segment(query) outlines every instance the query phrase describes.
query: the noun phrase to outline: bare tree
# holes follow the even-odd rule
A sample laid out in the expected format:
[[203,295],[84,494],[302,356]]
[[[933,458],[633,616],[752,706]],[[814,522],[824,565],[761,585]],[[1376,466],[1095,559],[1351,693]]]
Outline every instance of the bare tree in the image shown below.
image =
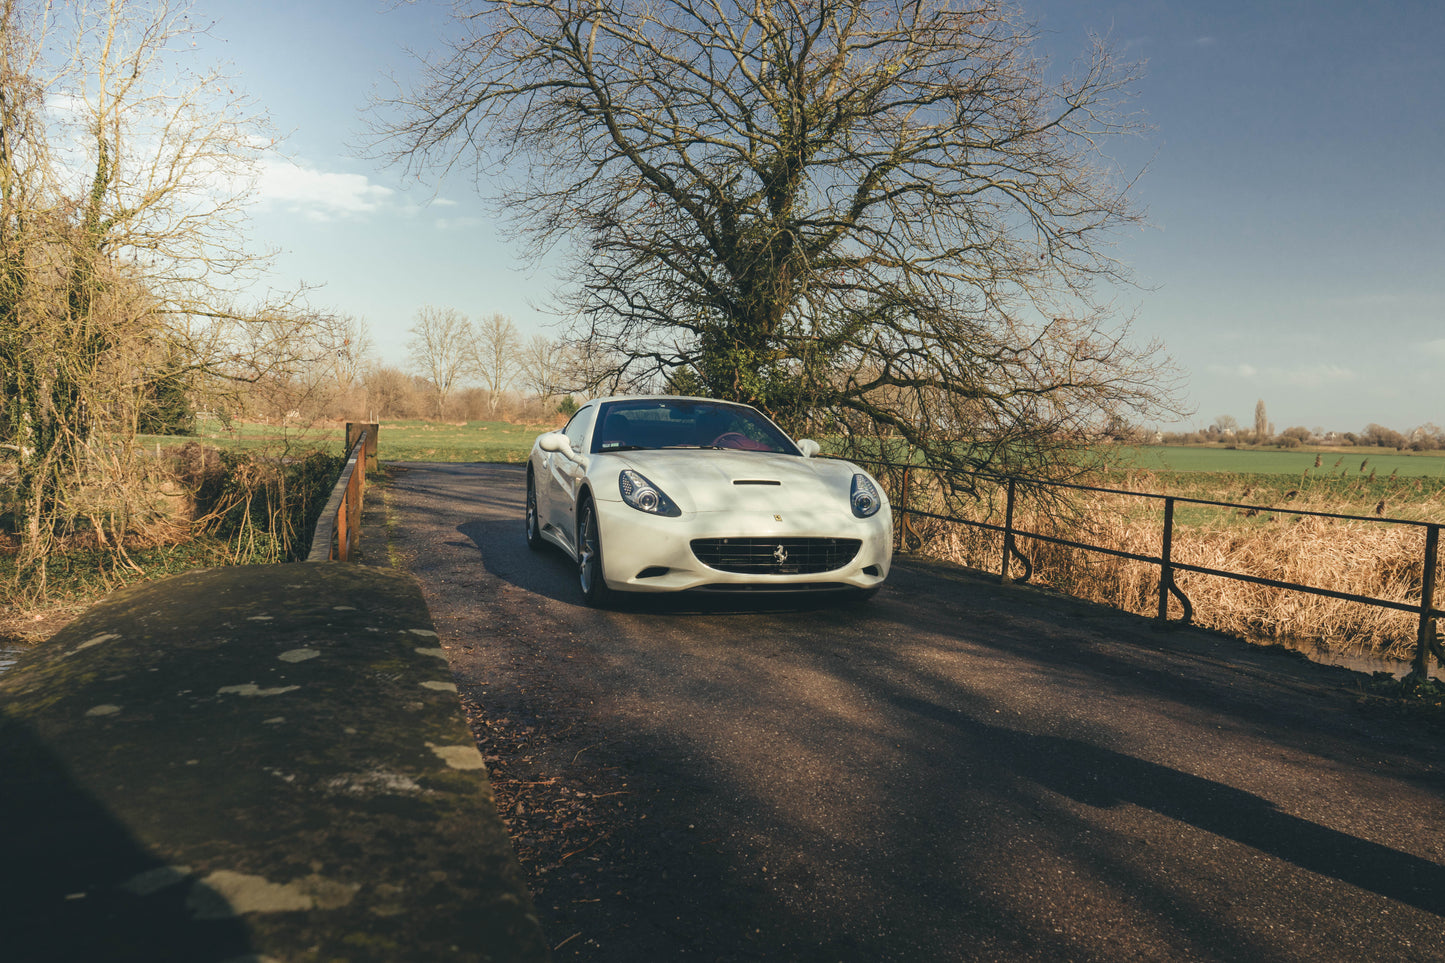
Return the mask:
[[1408,440],[1405,435],[1396,430],[1374,423],[1367,425],[1362,434],[1362,444],[1394,448],[1398,450],[1402,450],[1408,447]]
[[417,311],[415,323],[409,330],[408,350],[413,369],[431,381],[435,394],[436,414],[444,417],[449,396],[466,372],[471,361],[472,344],[475,339],[472,323],[464,314],[450,307],[424,306]]
[[356,385],[361,373],[372,359],[374,344],[366,320],[347,314],[318,313],[315,317],[316,339],[322,352],[318,360],[325,365],[338,391],[346,392]]
[[[311,310],[299,312],[293,330],[286,331],[271,350],[280,349],[291,359],[268,366],[270,371],[245,383],[245,411],[304,428],[325,417],[362,417],[367,407],[364,389],[360,382],[361,371],[370,362],[371,338],[365,322],[350,315]],[[242,409],[238,399],[232,398],[232,408]]]
[[132,443],[144,406],[162,393],[199,391],[206,383],[252,377],[295,359],[289,347],[300,322],[285,304],[243,309],[237,295],[266,260],[251,253],[241,233],[253,166],[270,143],[264,124],[223,75],[203,69],[179,73],[172,67],[195,29],[184,10],[161,0],[53,5],[39,0],[0,1],[0,406],[0,450],[10,461],[23,545],[21,568],[43,592],[46,558],[57,537],[81,530],[125,559],[122,541],[141,499],[127,484],[144,474]]
[[557,340],[541,334],[535,334],[519,348],[518,357],[521,384],[525,389],[544,403],[561,392],[564,379],[566,350],[563,344]]
[[[365,322],[353,316],[317,310],[299,311],[291,327],[272,333],[275,339],[274,345],[253,347],[254,357],[270,360],[256,378],[246,378],[244,392],[232,392],[230,408],[302,428],[326,417],[362,418],[368,406],[361,374],[371,360],[371,338]],[[269,359],[274,350],[285,353],[285,359]]]
[[1264,444],[1270,436],[1269,425],[1265,403],[1262,399],[1257,399],[1254,415],[1254,440],[1256,444]]
[[1409,431],[1408,438],[1412,449],[1419,450],[1431,450],[1445,448],[1445,429],[1431,422],[1427,422]]
[[481,383],[488,393],[487,404],[490,418],[495,419],[504,394],[512,385],[518,374],[518,350],[521,342],[514,322],[504,314],[494,313],[474,325],[475,340],[472,349],[472,365]]
[[1107,246],[1113,231],[1137,222],[1121,179],[1098,148],[1104,138],[1133,129],[1119,106],[1136,77],[1100,43],[1071,79],[1046,83],[1031,29],[1012,8],[986,0],[930,0],[902,5],[884,0],[766,0],[741,6],[702,0],[657,0],[642,12],[624,1],[478,0],[459,8],[449,56],[432,65],[428,84],[399,98],[388,129],[396,156],[416,165],[472,165],[513,175],[502,203],[539,248],[570,246],[577,280],[561,306],[579,319],[578,339],[615,363],[595,373],[600,383],[667,386],[758,403],[788,421],[822,423],[836,434],[896,437],[940,464],[1050,470],[1114,416],[1146,421],[1168,407],[1171,372],[1153,344],[1137,349],[1096,288],[1128,280]]

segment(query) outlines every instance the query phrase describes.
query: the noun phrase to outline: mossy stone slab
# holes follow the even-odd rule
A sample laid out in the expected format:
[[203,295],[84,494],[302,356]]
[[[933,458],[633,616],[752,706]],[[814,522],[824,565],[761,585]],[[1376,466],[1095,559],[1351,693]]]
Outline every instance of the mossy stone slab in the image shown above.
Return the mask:
[[460,711],[450,670],[417,585],[409,576],[370,567],[299,564],[203,570],[116,592],[0,677],[0,932],[6,961],[242,961],[543,960],[549,955],[511,846],[497,813],[482,760]]

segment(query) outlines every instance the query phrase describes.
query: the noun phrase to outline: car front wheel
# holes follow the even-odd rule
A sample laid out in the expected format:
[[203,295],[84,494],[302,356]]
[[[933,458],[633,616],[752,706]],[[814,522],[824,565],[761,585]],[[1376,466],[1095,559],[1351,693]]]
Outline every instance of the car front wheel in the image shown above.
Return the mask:
[[578,547],[578,559],[579,581],[584,601],[589,607],[602,607],[606,605],[611,594],[603,579],[602,548],[596,513],[593,503],[590,498],[582,502],[579,514],[577,543]]
[[529,470],[527,478],[526,501],[526,542],[529,549],[536,550],[540,549],[541,543],[535,482],[533,475]]

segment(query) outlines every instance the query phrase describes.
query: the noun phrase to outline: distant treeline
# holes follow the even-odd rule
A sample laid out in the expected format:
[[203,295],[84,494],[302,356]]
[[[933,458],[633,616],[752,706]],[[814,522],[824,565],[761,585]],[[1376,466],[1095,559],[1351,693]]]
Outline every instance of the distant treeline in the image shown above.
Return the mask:
[[1212,424],[1206,429],[1183,432],[1152,432],[1137,430],[1126,436],[1115,435],[1115,440],[1170,445],[1189,445],[1216,444],[1287,448],[1306,446],[1331,447],[1374,447],[1408,451],[1445,450],[1445,430],[1429,422],[1404,433],[1372,422],[1359,432],[1339,432],[1301,426],[1290,427],[1280,432],[1267,431],[1262,433],[1247,429],[1236,429]]

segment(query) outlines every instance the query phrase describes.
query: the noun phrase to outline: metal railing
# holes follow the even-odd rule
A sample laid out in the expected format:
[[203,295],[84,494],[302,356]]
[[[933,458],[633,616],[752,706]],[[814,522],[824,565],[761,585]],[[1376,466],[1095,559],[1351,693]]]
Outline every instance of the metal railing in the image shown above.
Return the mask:
[[[1193,605],[1175,581],[1175,572],[1189,572],[1414,614],[1417,618],[1416,648],[1411,676],[1427,679],[1431,654],[1445,666],[1445,650],[1438,639],[1435,620],[1445,616],[1445,611],[1434,606],[1441,523],[1351,515],[1292,508],[1280,508],[1133,491],[983,472],[951,471],[865,459],[853,459],[864,464],[902,472],[899,504],[892,507],[901,518],[899,533],[905,547],[909,537],[922,541],[910,524],[913,518],[930,518],[999,533],[1004,540],[999,566],[999,580],[1026,582],[1034,572],[1032,562],[1018,549],[1018,540],[1022,538],[1158,566],[1157,621],[1168,624],[1170,596],[1178,601],[1183,611],[1180,624],[1193,621]],[[1418,603],[1384,599],[1241,572],[1179,562],[1173,559],[1174,515],[1176,504],[1218,507],[1256,513],[1272,513],[1410,527],[1423,530],[1423,575]],[[1147,499],[1163,503],[1163,520],[1159,555],[1148,555],[1019,528],[1013,523],[1019,486],[1037,489],[1055,488]],[[936,513],[910,507],[910,484],[913,473],[923,471],[984,479],[1007,488],[1003,525]],[[1020,578],[1011,578],[1011,563],[1016,560],[1023,568]]]
[[377,424],[347,424],[348,455],[346,463],[318,520],[307,559],[308,562],[349,561],[359,547],[361,514],[364,500],[366,469],[375,466]]

